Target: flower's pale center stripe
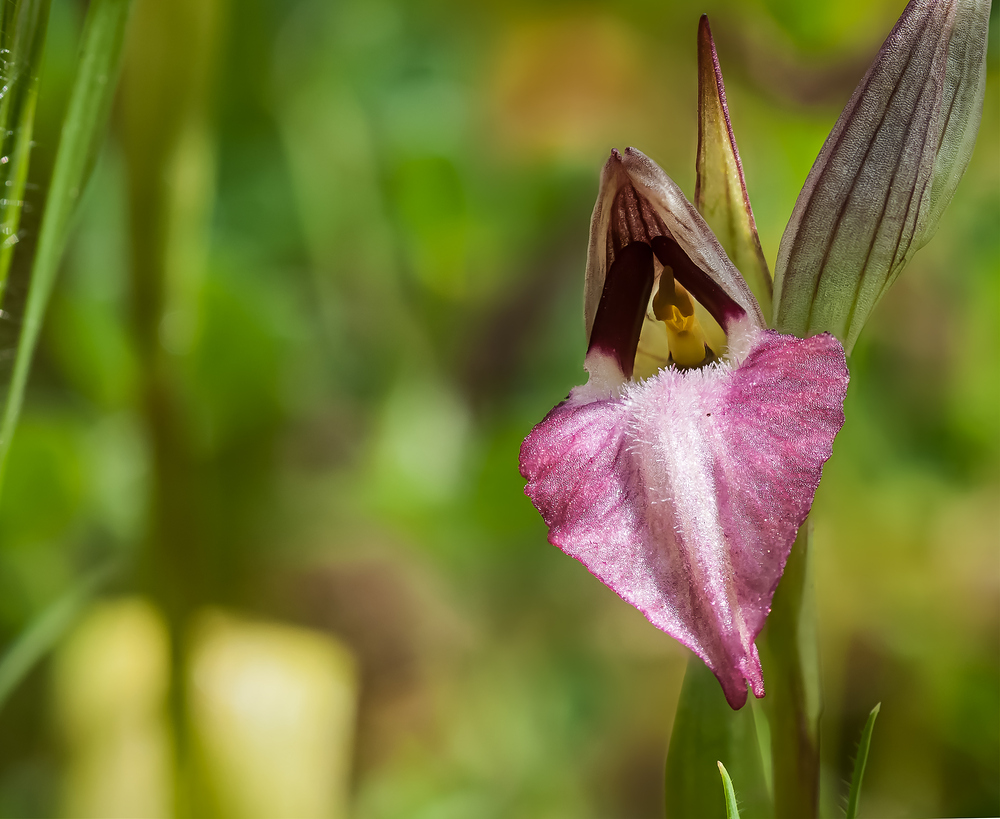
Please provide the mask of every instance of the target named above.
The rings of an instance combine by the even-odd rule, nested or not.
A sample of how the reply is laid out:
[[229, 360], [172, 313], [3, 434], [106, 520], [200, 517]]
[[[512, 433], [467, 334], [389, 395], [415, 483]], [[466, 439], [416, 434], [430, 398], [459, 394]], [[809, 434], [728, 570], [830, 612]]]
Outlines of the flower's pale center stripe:
[[734, 321], [729, 325], [727, 339], [727, 350], [723, 360], [726, 365], [734, 369], [738, 368], [746, 359], [753, 347], [757, 342], [761, 334], [748, 315]]
[[635, 420], [631, 431], [632, 447], [647, 493], [650, 527], [653, 538], [666, 553], [660, 556], [675, 576], [679, 571], [689, 574], [691, 588], [700, 591], [691, 597], [695, 618], [715, 621], [706, 624], [702, 634], [714, 632], [737, 636], [745, 651], [752, 642], [738, 602], [728, 540], [721, 521], [715, 465], [716, 451], [713, 415], [717, 416], [721, 402], [720, 385], [729, 369], [726, 365], [712, 365], [702, 370], [679, 371], [673, 368], [629, 390], [627, 400], [632, 406]]

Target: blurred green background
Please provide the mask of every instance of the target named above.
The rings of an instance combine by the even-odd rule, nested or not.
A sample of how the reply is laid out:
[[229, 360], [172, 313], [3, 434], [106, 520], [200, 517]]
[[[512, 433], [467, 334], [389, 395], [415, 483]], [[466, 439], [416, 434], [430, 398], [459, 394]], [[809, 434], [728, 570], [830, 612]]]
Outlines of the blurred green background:
[[[54, 606], [70, 605], [74, 626], [0, 710], [0, 815], [349, 815], [361, 819], [495, 817], [654, 817], [662, 814], [662, 766], [687, 653], [550, 544], [516, 469], [520, 440], [583, 376], [582, 283], [590, 212], [609, 148], [640, 147], [693, 196], [696, 131], [695, 33], [700, 12], [710, 13], [763, 250], [772, 265], [786, 218], [821, 143], [903, 5], [899, 0], [725, 0], [605, 3], [330, 0], [135, 0], [113, 123], [85, 197], [50, 310], [0, 500], [0, 635], [7, 646]], [[814, 516], [823, 683], [824, 805], [829, 816], [840, 810], [858, 735], [871, 706], [881, 701], [861, 808], [868, 816], [998, 815], [1000, 805], [1000, 116], [995, 14], [983, 125], [971, 167], [938, 231], [875, 313], [852, 357], [847, 419], [817, 498]], [[54, 0], [49, 23], [28, 199], [9, 298], [0, 317], [0, 376], [8, 379], [26, 271], [74, 65], [84, 4]], [[118, 567], [96, 601], [74, 609], [74, 595], [110, 560]]]

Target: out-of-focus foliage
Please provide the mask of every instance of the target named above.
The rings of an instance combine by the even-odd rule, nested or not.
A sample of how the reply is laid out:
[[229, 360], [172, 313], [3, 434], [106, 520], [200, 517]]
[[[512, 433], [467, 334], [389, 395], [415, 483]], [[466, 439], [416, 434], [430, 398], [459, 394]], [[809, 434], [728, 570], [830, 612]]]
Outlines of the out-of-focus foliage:
[[[259, 759], [212, 775], [198, 714], [219, 681], [194, 694], [210, 630], [263, 629], [285, 654], [306, 640], [320, 667], [349, 692], [353, 661], [359, 674], [348, 812], [355, 817], [650, 817], [662, 815], [662, 770], [687, 653], [549, 544], [516, 470], [519, 440], [583, 375], [582, 272], [599, 169], [611, 147], [639, 146], [694, 195], [697, 15], [709, 11], [764, 254], [771, 263], [799, 188], [827, 132], [903, 4], [898, 0], [775, 0], [597, 4], [360, 0], [136, 0], [113, 125], [84, 201], [52, 302], [0, 499], [0, 628], [5, 645], [110, 557], [124, 562], [104, 601], [54, 655], [34, 671], [0, 712], [0, 816], [78, 815], [87, 745], [87, 696], [116, 708], [96, 682], [119, 640], [142, 642], [149, 691], [167, 692], [127, 725], [167, 749], [166, 798], [193, 815], [228, 815], [233, 771], [258, 771]], [[872, 317], [853, 354], [846, 424], [827, 467], [813, 516], [824, 696], [824, 812], [842, 805], [857, 738], [874, 702], [884, 705], [865, 774], [864, 811], [871, 816], [1000, 814], [1000, 577], [997, 570], [1000, 479], [1000, 115], [995, 24], [983, 127], [970, 169], [940, 227]], [[28, 201], [0, 327], [6, 381], [30, 256], [76, 55], [82, 4], [53, 2], [38, 100]], [[336, 745], [314, 747], [336, 769]]]

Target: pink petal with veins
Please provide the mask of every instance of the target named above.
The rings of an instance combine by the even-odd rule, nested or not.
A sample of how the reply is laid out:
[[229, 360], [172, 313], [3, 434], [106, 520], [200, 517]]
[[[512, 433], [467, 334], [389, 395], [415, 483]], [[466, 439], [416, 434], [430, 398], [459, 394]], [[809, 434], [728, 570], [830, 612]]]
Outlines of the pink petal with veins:
[[528, 494], [548, 525], [550, 542], [581, 561], [592, 573], [657, 626], [693, 650], [716, 674], [733, 709], [745, 704], [747, 682], [759, 698], [764, 693], [761, 669], [754, 641], [762, 627], [796, 533], [808, 513], [835, 435], [843, 424], [843, 404], [848, 378], [842, 345], [826, 334], [803, 339], [757, 330], [739, 367], [724, 363], [697, 370], [665, 369], [642, 383], [626, 385], [619, 394], [605, 398], [578, 387], [533, 430], [521, 448], [520, 466]]

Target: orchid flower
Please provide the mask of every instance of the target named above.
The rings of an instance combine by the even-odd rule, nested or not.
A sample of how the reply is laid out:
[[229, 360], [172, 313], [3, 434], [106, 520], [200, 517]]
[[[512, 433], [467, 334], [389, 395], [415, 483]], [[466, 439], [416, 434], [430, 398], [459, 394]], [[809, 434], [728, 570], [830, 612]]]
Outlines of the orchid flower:
[[[699, 30], [700, 125], [697, 208], [654, 162], [633, 148], [613, 152], [604, 168], [591, 225], [585, 288], [588, 380], [551, 411], [524, 441], [519, 461], [527, 493], [549, 527], [549, 541], [570, 555], [657, 626], [694, 651], [715, 673], [732, 708], [745, 704], [748, 684], [757, 698], [764, 695], [763, 675], [755, 644], [797, 532], [809, 512], [833, 439], [841, 427], [848, 378], [843, 343], [852, 345], [866, 316], [916, 247], [930, 236], [968, 161], [982, 104], [988, 2], [984, 0], [912, 0], [842, 115], [813, 168], [782, 241], [775, 284], [774, 325], [769, 329], [771, 282], [759, 245], [730, 121], [719, 63], [705, 17]], [[723, 230], [736, 267], [702, 214]]]
[[[622, 156], [615, 151], [605, 167], [593, 225], [588, 275], [590, 342], [584, 366], [591, 376], [533, 430], [521, 449], [521, 472], [528, 479], [527, 492], [550, 528], [549, 540], [575, 558], [657, 626], [695, 651], [718, 676], [730, 705], [738, 709], [745, 702], [747, 681], [759, 698], [765, 691], [754, 639], [762, 627], [791, 545], [811, 506], [823, 463], [842, 424], [847, 372], [842, 345], [828, 333], [805, 340], [767, 330], [758, 303], [702, 218], [663, 171], [638, 151], [627, 149]], [[636, 358], [659, 356], [662, 366], [646, 379], [634, 380]], [[725, 335], [721, 346], [702, 325], [713, 320]], [[695, 300], [708, 311], [703, 319], [694, 308]]]

